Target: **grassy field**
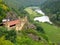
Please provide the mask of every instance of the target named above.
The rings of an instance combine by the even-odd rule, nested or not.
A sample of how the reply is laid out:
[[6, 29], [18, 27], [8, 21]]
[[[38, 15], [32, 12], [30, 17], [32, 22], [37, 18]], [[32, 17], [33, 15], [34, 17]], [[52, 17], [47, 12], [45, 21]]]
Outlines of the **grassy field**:
[[29, 7], [23, 10], [27, 11], [28, 14], [29, 12], [30, 17], [34, 17], [33, 18], [35, 17], [42, 16], [41, 14], [37, 13], [33, 10], [31, 9], [33, 8], [29, 8]]
[[28, 8], [23, 9], [30, 15], [28, 15], [31, 21], [32, 20], [33, 21], [35, 17], [43, 16], [41, 14], [37, 13], [35, 12], [37, 11], [35, 11], [31, 8], [28, 7]]
[[[40, 23], [38, 22], [41, 28], [42, 27], [43, 28], [49, 40], [54, 43], [60, 43], [60, 27], [54, 25], [51, 25], [47, 23]], [[32, 9], [26, 9], [27, 11], [30, 14], [31, 17], [35, 17], [35, 16], [38, 16], [35, 11], [32, 11]], [[33, 15], [31, 15], [31, 12]], [[35, 12], [33, 13], [33, 12]], [[33, 18], [33, 19], [35, 19]], [[35, 14], [36, 14], [36, 15]], [[35, 16], [34, 15], [35, 15]]]
[[54, 26], [56, 25], [52, 25], [45, 23], [40, 23], [40, 25], [44, 30], [50, 41], [57, 43], [60, 43], [60, 27]]

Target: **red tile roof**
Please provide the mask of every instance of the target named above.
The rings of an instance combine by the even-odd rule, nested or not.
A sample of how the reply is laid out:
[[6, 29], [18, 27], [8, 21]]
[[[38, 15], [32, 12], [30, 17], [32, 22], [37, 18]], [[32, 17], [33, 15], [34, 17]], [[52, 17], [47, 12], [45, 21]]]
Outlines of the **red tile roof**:
[[[8, 22], [9, 26], [20, 23], [20, 20], [13, 20], [15, 21], [10, 21]], [[6, 23], [7, 22], [3, 23], [6, 24]]]

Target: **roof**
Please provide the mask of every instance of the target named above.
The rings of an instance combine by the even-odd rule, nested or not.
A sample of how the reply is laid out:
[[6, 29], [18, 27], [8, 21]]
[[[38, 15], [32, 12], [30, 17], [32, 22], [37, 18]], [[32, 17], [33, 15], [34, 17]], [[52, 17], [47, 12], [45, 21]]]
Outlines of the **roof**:
[[[12, 21], [8, 21], [8, 23], [10, 26], [16, 24], [20, 23], [20, 20], [14, 20]], [[6, 24], [6, 23], [7, 22], [3, 23]]]

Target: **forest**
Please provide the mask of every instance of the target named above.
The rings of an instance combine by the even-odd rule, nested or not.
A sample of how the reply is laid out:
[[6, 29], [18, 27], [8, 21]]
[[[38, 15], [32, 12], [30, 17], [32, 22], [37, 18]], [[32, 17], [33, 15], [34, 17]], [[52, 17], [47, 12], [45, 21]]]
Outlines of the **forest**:
[[60, 24], [60, 5], [59, 7], [60, 3], [60, 0], [51, 0], [49, 1], [48, 1], [42, 4], [42, 9], [46, 14], [47, 15], [49, 16], [52, 22], [55, 22], [53, 23], [59, 26]]

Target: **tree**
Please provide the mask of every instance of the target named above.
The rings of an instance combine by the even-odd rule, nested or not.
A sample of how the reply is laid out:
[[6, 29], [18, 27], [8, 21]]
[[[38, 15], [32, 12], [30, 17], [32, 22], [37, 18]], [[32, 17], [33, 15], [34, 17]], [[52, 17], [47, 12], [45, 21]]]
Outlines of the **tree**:
[[60, 12], [57, 12], [56, 18], [58, 22], [59, 18]]
[[0, 4], [2, 1], [3, 0], [0, 0]]
[[7, 32], [8, 32], [6, 28], [2, 27], [0, 27], [0, 37], [2, 37], [2, 36], [7, 34]]
[[6, 14], [1, 5], [0, 6], [0, 23], [4, 17], [5, 19]]
[[11, 42], [15, 43], [16, 39], [15, 41], [16, 35], [16, 31], [15, 30], [11, 30], [9, 31], [8, 32], [6, 36], [5, 35], [6, 40], [10, 40]]
[[13, 30], [8, 31], [6, 28], [0, 27], [0, 37], [5, 36], [5, 39], [10, 41], [14, 43], [16, 40], [15, 41], [16, 36], [16, 32], [17, 31]]
[[4, 37], [3, 35], [0, 39], [0, 45], [15, 45], [13, 43], [9, 41], [4, 39]]

